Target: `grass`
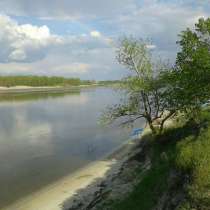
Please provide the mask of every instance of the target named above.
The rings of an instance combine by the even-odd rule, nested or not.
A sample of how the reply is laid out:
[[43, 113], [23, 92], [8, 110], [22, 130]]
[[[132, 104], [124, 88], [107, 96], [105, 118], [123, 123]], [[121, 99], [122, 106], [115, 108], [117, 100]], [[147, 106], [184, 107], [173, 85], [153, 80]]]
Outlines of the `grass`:
[[149, 210], [157, 204], [159, 197], [167, 188], [167, 183], [166, 181], [169, 175], [171, 163], [174, 158], [174, 154], [175, 144], [167, 144], [163, 147], [158, 143], [153, 143], [151, 147], [152, 167], [144, 173], [142, 175], [141, 169], [139, 169], [139, 173], [138, 175], [141, 180], [135, 188], [132, 193], [130, 193], [124, 200], [115, 203], [110, 206], [104, 209], [117, 210]]
[[[179, 169], [190, 176], [190, 180], [189, 184], [187, 188], [187, 192], [188, 200], [183, 204], [182, 209], [195, 209], [210, 210], [210, 125], [206, 124], [206, 128], [201, 129], [200, 135], [195, 138], [194, 136], [190, 136], [177, 144], [178, 155], [176, 160], [176, 164]], [[210, 120], [210, 112], [207, 111], [203, 112], [203, 117], [205, 123], [208, 123]]]
[[[142, 209], [148, 210], [152, 208], [157, 201], [157, 195], [158, 191], [163, 191], [166, 187], [165, 183], [162, 182], [162, 179], [165, 179], [167, 176], [167, 165], [163, 165], [163, 166], [158, 168], [156, 167], [150, 170], [146, 173], [144, 174], [144, 178], [142, 179], [141, 184], [137, 185], [133, 192], [124, 200], [120, 202], [114, 204], [111, 209], [122, 210], [129, 210], [127, 209], [134, 210], [139, 210], [139, 206]], [[150, 189], [155, 189], [153, 190]]]
[[[105, 207], [105, 209], [114, 210], [151, 210], [156, 206], [160, 198], [169, 188], [167, 181], [172, 170], [176, 170], [183, 176], [188, 178], [185, 184], [180, 183], [182, 190], [185, 195], [184, 201], [180, 204], [179, 210], [210, 210], [210, 110], [204, 110], [201, 115], [201, 123], [199, 124], [188, 123], [184, 125], [169, 129], [167, 129], [163, 135], [151, 143], [151, 160], [152, 164], [151, 168], [142, 174], [141, 168], [139, 170], [138, 175], [140, 181], [132, 192], [126, 196], [123, 200], [115, 202]], [[180, 177], [180, 182], [183, 182], [182, 177]]]

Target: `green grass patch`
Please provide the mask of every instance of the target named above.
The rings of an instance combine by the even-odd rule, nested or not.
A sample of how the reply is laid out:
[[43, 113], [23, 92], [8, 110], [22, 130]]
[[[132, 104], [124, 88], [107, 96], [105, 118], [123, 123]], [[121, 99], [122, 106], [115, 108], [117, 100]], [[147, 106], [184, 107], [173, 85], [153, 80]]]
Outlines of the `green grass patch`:
[[141, 209], [148, 210], [150, 209], [156, 204], [159, 193], [165, 190], [166, 186], [165, 182], [163, 182], [167, 176], [167, 170], [168, 172], [167, 166], [163, 166], [158, 168], [153, 168], [143, 175], [143, 178], [140, 184], [138, 184], [134, 190], [127, 198], [120, 202], [115, 203], [111, 208], [113, 210], [137, 210]]
[[104, 209], [119, 210], [149, 210], [156, 205], [158, 201], [160, 196], [167, 188], [167, 180], [174, 157], [175, 144], [167, 144], [163, 147], [158, 143], [153, 143], [151, 148], [152, 152], [152, 167], [147, 171], [143, 173], [140, 168], [139, 171], [138, 177], [140, 181], [139, 183], [129, 195], [123, 200], [119, 202], [116, 202], [109, 207]]
[[185, 199], [179, 209], [182, 210], [210, 210], [210, 111], [207, 109], [201, 112], [200, 124], [195, 124], [191, 122], [184, 125], [173, 128], [167, 129], [164, 134], [151, 144], [150, 148], [152, 165], [150, 169], [143, 173], [140, 168], [137, 174], [140, 181], [131, 193], [126, 196], [123, 200], [114, 202], [104, 209], [115, 210], [150, 210], [154, 208], [158, 202], [162, 194], [168, 190], [167, 180], [169, 176], [170, 171], [175, 169], [179, 171], [183, 176], [188, 177], [188, 182], [183, 187], [183, 191], [186, 195]]
[[191, 136], [187, 138], [178, 144], [177, 148], [179, 151], [176, 163], [180, 170], [181, 170], [190, 176], [189, 184], [187, 188], [188, 199], [188, 203], [190, 203], [190, 208], [199, 209], [205, 210], [210, 209], [210, 127], [208, 127], [206, 131], [204, 131], [200, 134], [198, 138], [195, 138]]

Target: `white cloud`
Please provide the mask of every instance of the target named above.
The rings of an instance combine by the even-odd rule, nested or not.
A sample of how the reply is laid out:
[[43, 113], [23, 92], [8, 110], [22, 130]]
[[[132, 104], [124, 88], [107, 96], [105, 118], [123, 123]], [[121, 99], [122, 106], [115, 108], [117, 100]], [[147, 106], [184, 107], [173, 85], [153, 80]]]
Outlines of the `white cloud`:
[[49, 20], [59, 19], [68, 20], [90, 19], [94, 19], [100, 17], [105, 17], [116, 14], [122, 11], [126, 11], [135, 0], [108, 0], [104, 1], [94, 0], [64, 0], [60, 1], [56, 0], [35, 0], [37, 1], [31, 0], [0, 0], [0, 11], [9, 14], [19, 16], [31, 16], [38, 17], [42, 19]]
[[29, 25], [31, 24], [24, 24], [26, 25], [21, 25], [18, 27], [17, 28], [18, 33], [23, 34], [28, 37], [32, 39], [41, 40], [45, 39], [49, 39], [51, 35], [50, 32], [49, 28], [46, 26], [45, 25], [40, 27]]
[[143, 38], [147, 38], [151, 39], [156, 46], [155, 51], [163, 56], [164, 58], [174, 60], [178, 49], [176, 42], [179, 39], [178, 34], [184, 30], [188, 27], [192, 28], [200, 16], [201, 17], [209, 17], [210, 13], [206, 11], [204, 7], [198, 7], [190, 5], [186, 5], [177, 1], [164, 2], [164, 1], [151, 0], [147, 1], [145, 0], [141, 6], [137, 6], [131, 13], [122, 14], [117, 18], [107, 20], [103, 24], [115, 25], [118, 34], [129, 35], [131, 34], [138, 37]]
[[101, 33], [98, 31], [91, 31], [90, 34], [92, 37], [96, 37], [97, 38], [101, 37]]
[[91, 66], [89, 64], [83, 63], [72, 63], [70, 64], [69, 64], [57, 66], [53, 68], [52, 67], [52, 71], [54, 71], [58, 73], [59, 72], [61, 74], [70, 74], [74, 73], [78, 75], [81, 74], [83, 74], [88, 73], [88, 69], [89, 70]]
[[26, 59], [26, 55], [24, 51], [20, 49], [15, 49], [17, 50], [12, 51], [9, 55], [8, 57], [10, 61], [14, 60], [17, 61], [24, 61]]
[[149, 49], [155, 49], [156, 47], [156, 45], [148, 44], [146, 47]]
[[[84, 79], [117, 79], [123, 75], [122, 67], [115, 61], [114, 43], [120, 36], [133, 34], [135, 36], [141, 38], [149, 38], [152, 42], [148, 47], [156, 53], [164, 58], [170, 58], [173, 62], [176, 55], [177, 49], [176, 41], [178, 38], [177, 34], [187, 27], [192, 27], [199, 17], [206, 17], [210, 15], [209, 8], [201, 4], [197, 7], [188, 0], [184, 1], [178, 0], [169, 1], [149, 0], [109, 0], [105, 1], [91, 0], [82, 1], [66, 0], [61, 1], [51, 0], [0, 0], [0, 11], [16, 16], [26, 16], [19, 19], [24, 22], [33, 20], [43, 26], [38, 26], [30, 24], [19, 24], [15, 21], [7, 16], [0, 16], [0, 44], [1, 48], [0, 55], [0, 73], [12, 73], [72, 76], [78, 76]], [[51, 32], [49, 26], [52, 26], [54, 31], [58, 31], [61, 34], [67, 31], [64, 35], [56, 35]]]
[[0, 63], [0, 71], [2, 75], [2, 73], [5, 74], [12, 74], [16, 73], [23, 74], [28, 74], [26, 73], [30, 72], [31, 68], [32, 68], [31, 65], [24, 63], [17, 63], [13, 62], [11, 63]]
[[15, 61], [24, 62], [30, 62], [34, 61], [38, 59], [42, 59], [46, 54], [49, 48], [58, 44], [62, 44], [62, 38], [56, 35], [52, 35], [48, 27], [46, 26], [42, 26], [40, 27], [29, 24], [20, 25], [15, 21], [9, 17], [4, 15], [0, 15], [0, 29], [1, 27], [0, 36], [0, 45], [2, 49], [0, 53], [0, 62], [8, 62]]

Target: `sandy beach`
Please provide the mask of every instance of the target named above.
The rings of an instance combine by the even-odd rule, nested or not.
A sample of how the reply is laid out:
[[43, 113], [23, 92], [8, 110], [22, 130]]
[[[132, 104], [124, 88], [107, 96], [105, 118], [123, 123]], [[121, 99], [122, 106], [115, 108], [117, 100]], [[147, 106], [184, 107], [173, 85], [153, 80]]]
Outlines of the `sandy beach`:
[[90, 84], [92, 85], [87, 85], [69, 86], [39, 86], [35, 87], [31, 86], [16, 86], [8, 87], [0, 86], [0, 94], [21, 93], [27, 93], [50, 92], [61, 92], [72, 91], [77, 90], [81, 88], [89, 88], [99, 86], [96, 84]]
[[22, 93], [45, 92], [62, 92], [69, 91], [80, 88], [80, 87], [82, 88], [83, 86], [73, 86], [69, 87], [57, 86], [45, 86], [39, 87], [23, 86], [18, 86], [8, 87], [4, 87], [0, 86], [0, 94], [4, 94], [17, 93]]
[[106, 179], [107, 176], [113, 175], [117, 173], [121, 166], [126, 160], [132, 150], [136, 145], [138, 141], [131, 140], [124, 144], [111, 153], [105, 158], [102, 160], [96, 161], [77, 171], [59, 180], [54, 183], [49, 185], [38, 191], [33, 193], [2, 209], [3, 210], [59, 210], [63, 209], [63, 205], [68, 199], [68, 206], [71, 207], [73, 200], [71, 202], [71, 197], [75, 196], [76, 193], [82, 189], [84, 189], [91, 185], [91, 188], [88, 189], [87, 192], [83, 190], [83, 193], [89, 193], [90, 189], [93, 192], [97, 190], [99, 183]]
[[64, 201], [72, 196], [79, 188], [84, 188], [94, 180], [94, 179], [103, 177], [106, 173], [111, 167], [114, 163], [114, 161], [98, 161], [75, 173], [65, 177], [55, 183], [43, 188], [43, 189], [32, 194], [22, 199], [7, 207], [1, 210], [58, 210], [62, 209], [61, 205]]

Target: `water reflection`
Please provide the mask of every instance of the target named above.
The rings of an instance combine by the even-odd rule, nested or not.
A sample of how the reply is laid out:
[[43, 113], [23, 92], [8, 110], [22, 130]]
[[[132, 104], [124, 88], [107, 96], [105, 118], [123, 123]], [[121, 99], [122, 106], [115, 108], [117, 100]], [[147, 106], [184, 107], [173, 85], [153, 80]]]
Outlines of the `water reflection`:
[[27, 95], [9, 96], [5, 96], [0, 99], [0, 114], [1, 118], [0, 123], [0, 182], [1, 189], [0, 194], [0, 207], [1, 207], [65, 175], [103, 156], [119, 145], [124, 141], [128, 139], [128, 130], [116, 127], [108, 128], [101, 127], [98, 123], [99, 114], [108, 104], [115, 103], [119, 100], [119, 94], [111, 89], [103, 88], [94, 89], [82, 90], [78, 92], [53, 94], [31, 94]]
[[19, 101], [23, 101], [36, 100], [41, 99], [52, 98], [63, 97], [63, 96], [71, 94], [71, 95], [75, 94], [76, 95], [80, 94], [80, 89], [72, 89], [74, 90], [69, 91], [71, 90], [61, 92], [59, 91], [41, 92], [37, 92], [29, 93], [31, 92], [19, 93], [1, 93], [0, 96], [0, 102], [5, 102], [9, 101], [10, 102], [15, 101], [15, 102]]

